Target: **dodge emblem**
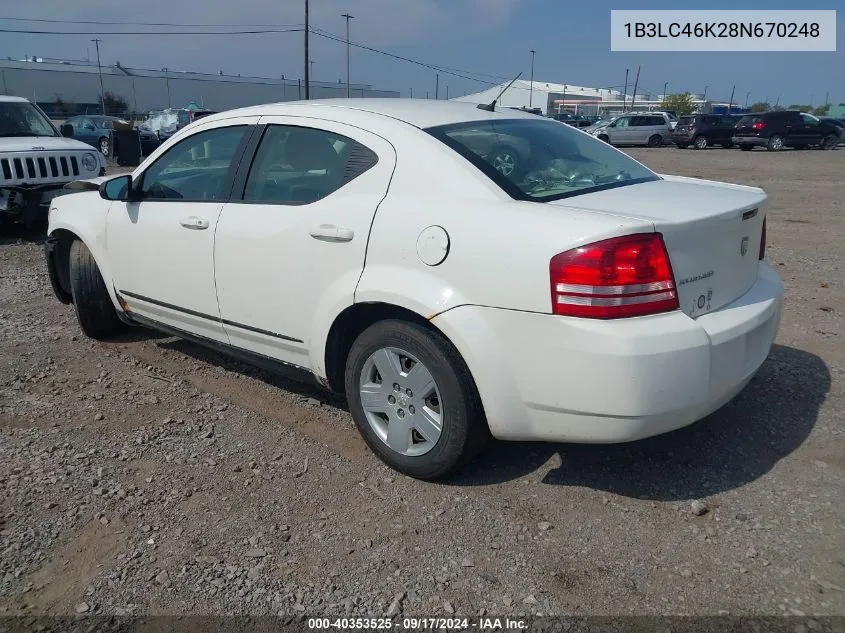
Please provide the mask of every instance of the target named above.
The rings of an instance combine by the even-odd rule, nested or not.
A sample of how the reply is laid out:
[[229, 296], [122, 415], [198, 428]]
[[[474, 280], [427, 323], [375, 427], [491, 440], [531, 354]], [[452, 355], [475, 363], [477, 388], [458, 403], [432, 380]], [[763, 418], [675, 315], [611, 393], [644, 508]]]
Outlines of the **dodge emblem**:
[[747, 237], [743, 237], [741, 241], [741, 245], [740, 250], [742, 256], [745, 256], [748, 250], [749, 238]]

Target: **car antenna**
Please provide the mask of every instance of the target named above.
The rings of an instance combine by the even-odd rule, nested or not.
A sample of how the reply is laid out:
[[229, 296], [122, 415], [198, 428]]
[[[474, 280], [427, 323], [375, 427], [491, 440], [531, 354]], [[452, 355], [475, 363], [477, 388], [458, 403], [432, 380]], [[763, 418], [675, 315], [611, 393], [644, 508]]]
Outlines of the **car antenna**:
[[494, 112], [497, 101], [499, 100], [506, 90], [510, 88], [513, 84], [522, 74], [521, 71], [498, 95], [491, 103], [487, 104], [478, 104], [477, 108], [487, 111]]

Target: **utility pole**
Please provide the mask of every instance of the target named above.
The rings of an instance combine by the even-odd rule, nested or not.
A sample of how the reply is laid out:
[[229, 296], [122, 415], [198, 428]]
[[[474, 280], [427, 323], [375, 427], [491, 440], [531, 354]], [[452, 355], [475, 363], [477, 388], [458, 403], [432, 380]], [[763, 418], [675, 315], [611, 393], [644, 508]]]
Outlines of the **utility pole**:
[[439, 73], [437, 73], [436, 76], [436, 80], [435, 99], [439, 101]]
[[532, 56], [531, 63], [530, 91], [529, 100], [529, 108], [533, 107], [533, 94], [534, 72], [534, 64], [536, 51], [532, 49], [530, 52]]
[[705, 104], [706, 103], [706, 99], [707, 91], [709, 87], [709, 85], [706, 85], [704, 91], [702, 100]]
[[171, 107], [171, 93], [170, 89], [169, 80], [168, 68], [166, 66], [164, 69], [166, 81], [167, 96], [168, 102], [168, 109], [172, 108]]
[[748, 91], [746, 97], [745, 104], [746, 109], [748, 106], [749, 97], [751, 93], [752, 92]]
[[449, 87], [447, 83], [446, 88], [446, 100], [449, 100]]
[[100, 60], [99, 47], [100, 39], [92, 39], [96, 46], [97, 58], [99, 81], [101, 89], [101, 103], [102, 113], [105, 117], [106, 114], [104, 96], [104, 89], [103, 82], [101, 65]]
[[631, 106], [632, 112], [636, 104], [635, 103], [636, 93], [638, 85], [638, 82], [640, 74], [640, 65], [638, 65], [632, 97]]
[[665, 103], [667, 95], [668, 82], [665, 82], [664, 85], [663, 96], [663, 100]]
[[623, 98], [623, 112], [625, 111], [627, 103], [627, 93], [628, 83], [629, 69], [626, 68], [625, 83]]
[[780, 95], [779, 94], [776, 100], [776, 103], [774, 107], [777, 107], [779, 104]]
[[825, 100], [823, 104], [821, 105], [825, 105], [829, 104], [829, 92], [826, 92], [825, 95]]
[[304, 33], [304, 96], [305, 100], [310, 100], [310, 86], [309, 43], [309, 0], [305, 0]]
[[346, 72], [347, 94], [348, 99], [350, 96], [350, 20], [355, 17], [347, 13], [340, 16], [346, 18]]
[[732, 88], [731, 96], [729, 102], [728, 110], [728, 114], [732, 113], [731, 112], [733, 99], [735, 91], [735, 84]]

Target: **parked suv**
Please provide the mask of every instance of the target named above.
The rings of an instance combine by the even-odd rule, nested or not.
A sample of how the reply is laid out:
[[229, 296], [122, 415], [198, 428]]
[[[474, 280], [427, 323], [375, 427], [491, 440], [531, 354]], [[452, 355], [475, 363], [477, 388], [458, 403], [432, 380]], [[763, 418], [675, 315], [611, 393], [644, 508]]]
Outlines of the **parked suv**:
[[696, 114], [698, 115], [682, 116], [673, 131], [672, 140], [680, 148], [685, 148], [691, 145], [696, 149], [705, 149], [709, 146], [718, 144], [726, 148], [733, 147], [732, 139], [735, 126], [741, 117], [736, 115]]
[[600, 139], [613, 145], [646, 145], [650, 147], [658, 147], [671, 138], [671, 130], [669, 117], [662, 113], [644, 113], [623, 115], [618, 117], [606, 126], [595, 129], [589, 132]]
[[105, 174], [105, 157], [89, 145], [72, 138], [74, 131], [72, 125], [62, 125], [60, 133], [41, 109], [24, 98], [0, 95], [0, 228], [20, 220], [30, 229], [46, 222], [49, 202], [62, 193], [64, 186], [75, 180], [95, 178]]
[[832, 150], [838, 145], [840, 137], [835, 126], [810, 114], [793, 111], [777, 111], [743, 116], [737, 124], [732, 140], [740, 149], [748, 151], [759, 145], [770, 151], [778, 151], [787, 146], [803, 149], [813, 145]]

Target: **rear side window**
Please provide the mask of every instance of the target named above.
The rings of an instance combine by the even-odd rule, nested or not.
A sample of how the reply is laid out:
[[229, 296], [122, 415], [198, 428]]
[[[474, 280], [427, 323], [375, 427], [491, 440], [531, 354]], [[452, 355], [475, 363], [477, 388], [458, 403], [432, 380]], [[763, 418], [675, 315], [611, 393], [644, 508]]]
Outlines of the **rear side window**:
[[537, 118], [527, 119], [500, 119], [472, 122], [429, 128], [427, 132], [457, 152], [475, 166], [514, 199], [544, 202], [609, 188], [620, 187], [660, 179], [644, 166], [599, 140], [568, 126]]
[[666, 120], [660, 116], [652, 116], [647, 118], [648, 120], [646, 125], [651, 126], [661, 126], [666, 124]]
[[243, 195], [244, 201], [290, 205], [308, 204], [324, 198], [373, 167], [377, 162], [377, 156], [373, 151], [354, 140], [332, 132], [311, 128], [277, 125], [270, 125], [265, 131], [249, 173]]

